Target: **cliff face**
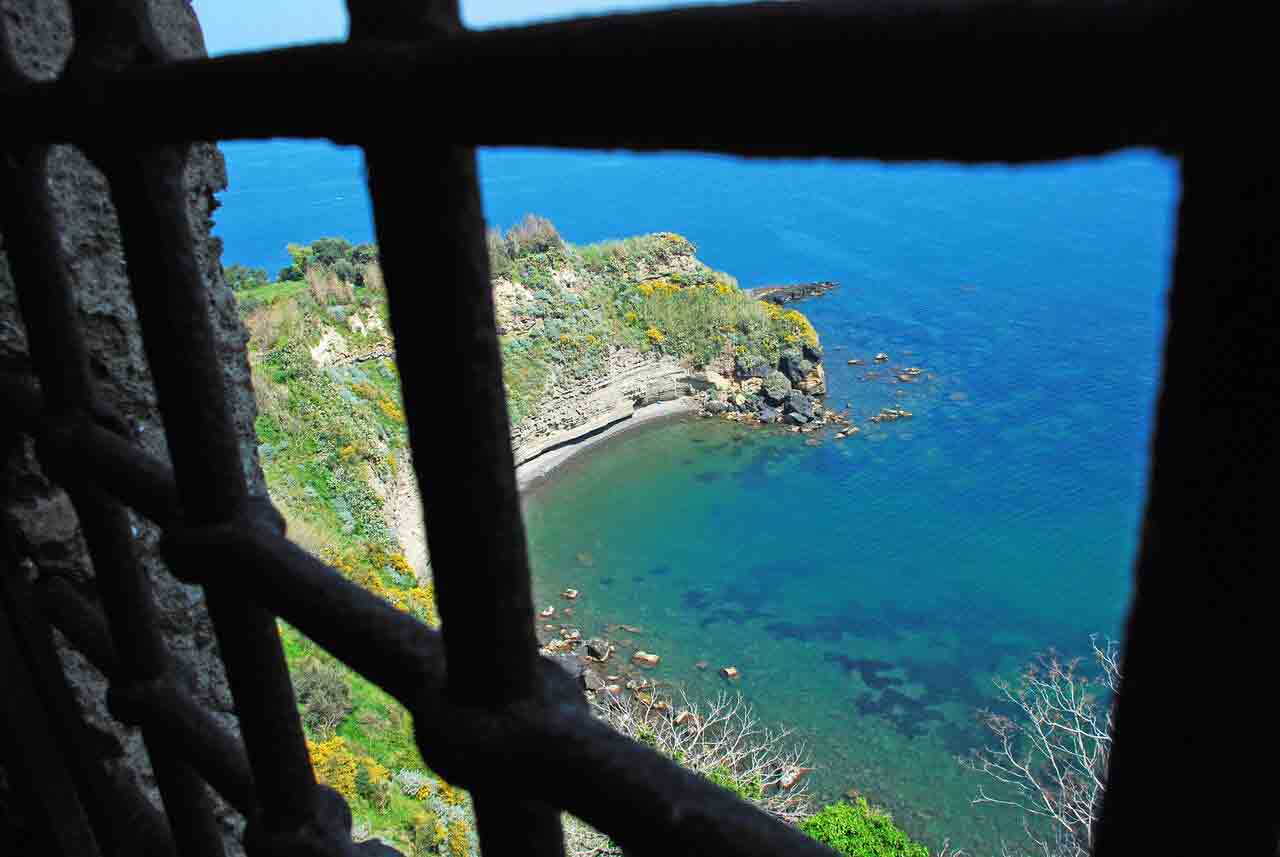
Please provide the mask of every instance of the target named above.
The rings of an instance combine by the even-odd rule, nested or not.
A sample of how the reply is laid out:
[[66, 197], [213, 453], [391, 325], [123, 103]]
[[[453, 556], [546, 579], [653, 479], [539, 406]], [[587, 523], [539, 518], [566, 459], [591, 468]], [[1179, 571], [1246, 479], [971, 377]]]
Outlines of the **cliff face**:
[[[50, 156], [51, 192], [55, 203], [62, 246], [73, 282], [100, 396], [134, 427], [136, 443], [152, 455], [167, 459], [166, 445], [128, 287], [117, 223], [103, 176], [75, 149], [57, 146]], [[210, 237], [215, 194], [226, 186], [224, 164], [215, 146], [201, 145], [192, 148], [186, 175], [190, 215], [232, 400], [250, 486], [260, 494], [266, 490], [256, 461], [253, 428], [255, 408], [244, 351], [245, 337], [231, 292], [221, 276], [219, 243]], [[94, 577], [73, 512], [63, 492], [42, 477], [27, 440], [4, 463], [4, 520], [16, 539], [26, 574], [36, 577], [53, 574], [67, 579], [94, 600]], [[215, 649], [214, 639], [200, 590], [177, 582], [168, 574], [157, 550], [158, 532], [147, 521], [135, 517], [137, 554], [152, 578], [167, 646], [187, 666], [198, 699], [234, 730], [230, 694]], [[105, 765], [122, 778], [136, 782], [158, 803], [149, 765], [136, 730], [121, 728], [105, 711], [105, 681], [82, 657], [64, 645], [59, 652], [88, 722], [102, 734], [101, 752]], [[0, 5], [10, 42], [30, 78], [49, 79], [58, 73], [70, 49], [70, 27], [63, 5], [49, 0], [4, 0]], [[178, 56], [204, 55], [203, 40], [193, 13], [184, 0], [152, 0], [147, 5], [163, 43]], [[0, 372], [27, 372], [26, 340], [5, 255], [0, 248]], [[222, 815], [229, 854], [240, 853], [234, 817], [224, 809]], [[21, 842], [21, 831], [0, 831], [0, 842]]]
[[[697, 259], [694, 246], [680, 235], [661, 233], [582, 247], [566, 246], [548, 221], [531, 217], [504, 237], [490, 236], [494, 302], [502, 343], [514, 451], [517, 465], [630, 417], [637, 407], [689, 397], [689, 407], [760, 422], [807, 422], [825, 388], [817, 334], [804, 316], [740, 290], [732, 277], [712, 270]], [[370, 250], [326, 238], [308, 248], [296, 247], [292, 280], [252, 287], [240, 293], [259, 359], [270, 362], [281, 348], [301, 347], [331, 375], [358, 363], [391, 366], [393, 347], [385, 324], [381, 277]], [[446, 370], [441, 373], [442, 391], [449, 383]]]

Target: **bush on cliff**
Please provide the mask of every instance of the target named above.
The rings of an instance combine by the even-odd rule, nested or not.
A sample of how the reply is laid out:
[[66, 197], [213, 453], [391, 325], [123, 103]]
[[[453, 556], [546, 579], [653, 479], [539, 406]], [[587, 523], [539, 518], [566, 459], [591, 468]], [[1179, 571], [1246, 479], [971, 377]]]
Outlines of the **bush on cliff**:
[[869, 806], [865, 798], [858, 798], [854, 804], [843, 802], [829, 805], [800, 823], [801, 829], [811, 837], [850, 857], [929, 857], [928, 849], [923, 845], [913, 842], [901, 829], [897, 828], [887, 814]]

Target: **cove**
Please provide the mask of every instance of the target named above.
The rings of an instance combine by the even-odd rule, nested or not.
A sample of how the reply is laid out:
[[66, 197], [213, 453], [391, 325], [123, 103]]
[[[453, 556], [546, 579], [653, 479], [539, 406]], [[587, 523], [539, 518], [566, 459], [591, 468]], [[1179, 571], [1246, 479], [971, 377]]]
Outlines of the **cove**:
[[[781, 233], [827, 264], [804, 274], [836, 275], [842, 289], [800, 305], [824, 338], [831, 407], [849, 406], [863, 428], [858, 437], [811, 446], [792, 433], [689, 418], [624, 434], [566, 463], [526, 497], [525, 510], [538, 603], [564, 605], [557, 593], [575, 587], [574, 621], [588, 637], [617, 622], [642, 627], [635, 644], [663, 657], [652, 678], [685, 688], [695, 697], [741, 689], [764, 722], [791, 726], [819, 764], [810, 788], [826, 801], [853, 787], [889, 809], [904, 828], [936, 848], [946, 839], [972, 853], [998, 853], [999, 841], [1020, 839], [1020, 819], [1014, 812], [969, 804], [981, 781], [955, 761], [985, 739], [973, 715], [997, 703], [992, 678], [1012, 675], [1037, 651], [1085, 654], [1091, 633], [1118, 638], [1129, 593], [1156, 381], [1155, 370], [1172, 180], [1157, 164], [1137, 158], [1102, 165], [1150, 181], [1150, 206], [1141, 217], [1117, 218], [1102, 201], [1124, 202], [1104, 191], [1087, 208], [1053, 208], [1054, 193], [1099, 179], [1074, 166], [993, 176], [1009, 198], [935, 197], [931, 221], [911, 220], [897, 204], [874, 212], [889, 223], [872, 236], [850, 226], [836, 235]], [[867, 375], [878, 351], [927, 373], [910, 385]], [[915, 416], [892, 424], [867, 425], [866, 417], [889, 405], [904, 405]], [[743, 675], [732, 687], [716, 674], [729, 663]], [[960, 229], [965, 210], [979, 221]], [[855, 221], [872, 215], [850, 207]], [[980, 188], [979, 174], [961, 176]]]
[[[1144, 151], [1027, 168], [767, 162], [708, 157], [514, 151], [480, 153], [486, 218], [506, 226], [529, 210], [551, 217], [568, 240], [581, 243], [660, 230], [678, 231], [698, 245], [698, 257], [749, 285], [824, 279], [840, 281], [840, 289], [800, 305], [824, 340], [831, 407], [848, 407], [864, 430], [856, 438], [812, 447], [790, 434], [703, 420], [669, 422], [621, 435], [563, 465], [525, 497], [526, 523], [539, 605], [556, 603], [563, 587], [579, 589], [574, 619], [587, 637], [613, 622], [640, 626], [637, 641], [663, 657], [654, 677], [705, 695], [729, 689], [714, 668], [731, 662], [743, 672], [737, 684], [765, 722], [793, 727], [820, 766], [810, 785], [824, 799], [856, 787], [933, 847], [946, 839], [974, 854], [998, 853], [999, 839], [1021, 834], [1016, 816], [969, 804], [978, 782], [954, 761], [980, 741], [973, 711], [994, 701], [991, 681], [1048, 647], [1083, 654], [1091, 633], [1118, 635], [1124, 617], [1145, 480], [1177, 183], [1172, 163]], [[227, 260], [278, 267], [285, 243], [335, 234], [366, 241], [372, 234], [355, 152], [320, 145], [244, 143], [225, 146], [232, 183], [218, 222]], [[897, 386], [846, 362], [880, 352], [926, 371], [918, 382]], [[867, 427], [866, 416], [900, 403], [915, 415], [909, 420]]]

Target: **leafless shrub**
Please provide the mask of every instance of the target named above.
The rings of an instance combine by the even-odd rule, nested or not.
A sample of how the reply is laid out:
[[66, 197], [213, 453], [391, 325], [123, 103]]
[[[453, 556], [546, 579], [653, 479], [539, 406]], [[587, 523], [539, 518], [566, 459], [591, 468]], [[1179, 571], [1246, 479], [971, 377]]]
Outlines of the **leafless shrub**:
[[334, 304], [347, 304], [354, 301], [354, 290], [352, 286], [341, 278], [331, 269], [320, 266], [309, 266], [306, 271], [305, 276], [309, 292], [318, 305], [323, 306]]
[[544, 252], [548, 250], [562, 248], [565, 244], [550, 219], [529, 213], [506, 233], [507, 254], [513, 259], [525, 253]]
[[338, 666], [314, 658], [304, 662], [293, 676], [295, 690], [302, 713], [302, 721], [318, 739], [325, 740], [332, 736], [337, 728], [352, 710], [351, 690]]
[[[984, 785], [973, 802], [1016, 807], [1024, 813], [1024, 829], [1033, 852], [1050, 857], [1087, 857], [1091, 850], [1093, 825], [1105, 788], [1107, 764], [1111, 745], [1113, 701], [1120, 688], [1119, 650], [1110, 639], [1100, 646], [1096, 636], [1091, 638], [1097, 673], [1083, 675], [1079, 658], [1064, 662], [1052, 651], [1036, 658], [1014, 684], [998, 680], [997, 687], [1018, 712], [1016, 718], [983, 711], [981, 720], [996, 740], [964, 763], [996, 781], [990, 792]], [[1006, 846], [1005, 854], [1020, 853]]]
[[384, 291], [384, 280], [380, 264], [376, 262], [371, 262], [364, 265], [362, 273], [365, 290], [369, 293], [378, 292], [380, 293]]
[[267, 350], [274, 346], [281, 336], [295, 327], [301, 315], [300, 309], [293, 300], [284, 300], [254, 308], [245, 318], [244, 322], [250, 337], [250, 350]]
[[[790, 729], [769, 729], [760, 723], [749, 704], [738, 694], [722, 693], [703, 706], [693, 703], [681, 690], [675, 704], [647, 694], [596, 695], [592, 703], [595, 715], [626, 736], [649, 746], [687, 768], [732, 791], [784, 822], [796, 823], [812, 813], [806, 793], [805, 775], [810, 771], [804, 745], [792, 742]], [[609, 838], [571, 816], [565, 816], [566, 848], [570, 857], [617, 857], [623, 853]]]

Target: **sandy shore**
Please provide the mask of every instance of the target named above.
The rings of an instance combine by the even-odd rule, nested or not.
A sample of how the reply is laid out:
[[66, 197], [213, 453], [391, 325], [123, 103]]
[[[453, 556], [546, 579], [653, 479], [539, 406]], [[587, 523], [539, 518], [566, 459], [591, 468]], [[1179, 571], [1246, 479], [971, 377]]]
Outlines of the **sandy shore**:
[[[603, 441], [644, 425], [660, 420], [697, 412], [699, 402], [687, 397], [636, 409], [627, 416], [605, 426], [588, 430], [557, 445], [517, 467], [516, 472], [519, 490], [523, 493], [569, 459]], [[413, 470], [407, 459], [399, 469], [397, 477], [389, 487], [384, 508], [388, 525], [402, 546], [407, 561], [421, 580], [429, 580], [429, 557], [421, 503]]]
[[572, 457], [608, 439], [656, 420], [684, 415], [696, 412], [699, 406], [695, 399], [688, 397], [671, 400], [636, 409], [631, 415], [594, 431], [590, 431], [554, 447], [517, 467], [516, 472], [519, 491], [524, 492]]

